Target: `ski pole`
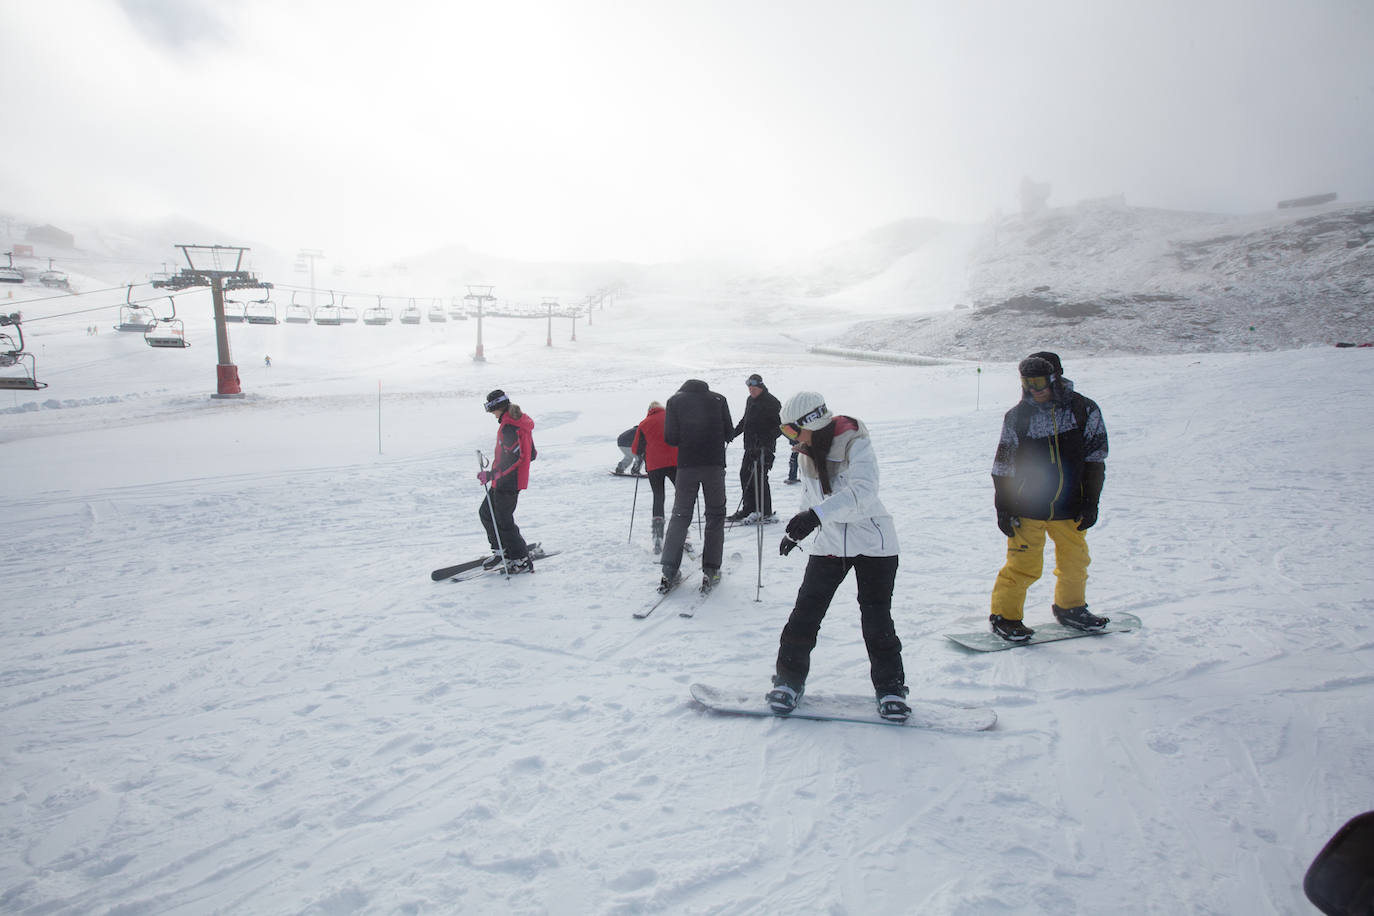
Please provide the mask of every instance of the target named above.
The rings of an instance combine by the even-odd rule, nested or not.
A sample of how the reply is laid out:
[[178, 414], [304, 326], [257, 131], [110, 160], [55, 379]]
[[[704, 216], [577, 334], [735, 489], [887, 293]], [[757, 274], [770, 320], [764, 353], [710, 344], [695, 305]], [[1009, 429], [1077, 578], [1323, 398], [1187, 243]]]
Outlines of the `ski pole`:
[[632, 538], [633, 526], [637, 504], [637, 492], [639, 484], [639, 479], [637, 475], [634, 491], [634, 496], [632, 502], [632, 509], [629, 527], [629, 534], [627, 538], [627, 543], [632, 543]]
[[765, 482], [763, 453], [760, 449], [756, 454], [754, 487], [756, 507], [759, 514], [757, 529], [757, 549], [758, 553], [756, 595], [756, 602], [761, 600], [764, 529], [764, 510], [772, 506], [765, 506], [764, 491]]
[[[488, 511], [497, 544], [497, 550], [501, 557], [501, 564], [505, 577], [509, 582], [510, 574], [505, 561], [504, 552], [491, 494], [491, 486], [488, 480], [484, 480], [483, 484]], [[480, 449], [476, 451], [479, 461], [479, 469], [485, 471], [489, 463]]]

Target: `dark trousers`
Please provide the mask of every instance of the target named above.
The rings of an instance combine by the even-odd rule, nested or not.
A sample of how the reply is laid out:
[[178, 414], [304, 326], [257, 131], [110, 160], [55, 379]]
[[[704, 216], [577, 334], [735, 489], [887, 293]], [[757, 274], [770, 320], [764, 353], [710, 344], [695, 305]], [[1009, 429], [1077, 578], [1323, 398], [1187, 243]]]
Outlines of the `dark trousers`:
[[856, 576], [862, 631], [870, 662], [871, 681], [877, 694], [900, 693], [905, 681], [900, 642], [891, 615], [891, 603], [899, 557], [840, 557], [811, 555], [808, 559], [805, 574], [789, 619], [782, 632], [776, 666], [775, 682], [799, 689], [804, 686], [810, 667], [810, 655], [816, 644], [819, 629], [837, 589], [852, 567]]
[[490, 503], [485, 497], [479, 509], [479, 516], [486, 532], [492, 551], [503, 550], [506, 559], [522, 559], [528, 554], [527, 546], [515, 521], [514, 516], [520, 492], [490, 489]]
[[[741, 511], [747, 513], [758, 511], [765, 515], [772, 513], [771, 490], [767, 476], [774, 462], [775, 453], [764, 450], [746, 450], [740, 469], [740, 478], [742, 490]], [[760, 456], [763, 462], [760, 467]]]
[[677, 467], [675, 479], [675, 501], [660, 559], [665, 575], [675, 574], [680, 566], [685, 538], [693, 516], [698, 490], [700, 490], [705, 508], [705, 526], [702, 565], [703, 570], [718, 570], [722, 564], [724, 520], [726, 512], [725, 467]]
[[673, 481], [676, 488], [676, 466], [670, 466], [650, 471], [648, 475], [649, 482], [652, 492], [652, 517], [658, 519], [665, 518], [665, 479]]
[[791, 451], [790, 455], [788, 475], [787, 479], [790, 481], [796, 481], [799, 479], [798, 474], [798, 463], [799, 453], [795, 451]]

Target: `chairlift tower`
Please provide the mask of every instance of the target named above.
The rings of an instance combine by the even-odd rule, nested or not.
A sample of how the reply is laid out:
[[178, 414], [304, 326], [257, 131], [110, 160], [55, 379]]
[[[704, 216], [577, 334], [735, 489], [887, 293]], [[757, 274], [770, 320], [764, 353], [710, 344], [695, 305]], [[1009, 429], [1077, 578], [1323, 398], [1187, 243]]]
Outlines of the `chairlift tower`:
[[558, 301], [557, 297], [544, 297], [542, 301], [548, 310], [547, 341], [546, 346], [553, 347], [552, 338], [552, 323], [553, 311], [558, 305]]
[[251, 249], [235, 246], [178, 244], [189, 265], [167, 281], [165, 285], [177, 289], [207, 285], [211, 289], [217, 341], [217, 389], [211, 398], [228, 399], [243, 397], [237, 367], [232, 362], [225, 314], [224, 293], [226, 282], [232, 284], [231, 289], [258, 285], [256, 278], [249, 272], [242, 269], [243, 254]]
[[477, 362], [485, 361], [482, 339], [482, 320], [484, 303], [488, 301], [494, 302], [497, 298], [492, 295], [493, 286], [467, 285], [468, 294], [463, 298], [475, 301], [477, 305], [477, 334], [476, 347], [473, 359]]

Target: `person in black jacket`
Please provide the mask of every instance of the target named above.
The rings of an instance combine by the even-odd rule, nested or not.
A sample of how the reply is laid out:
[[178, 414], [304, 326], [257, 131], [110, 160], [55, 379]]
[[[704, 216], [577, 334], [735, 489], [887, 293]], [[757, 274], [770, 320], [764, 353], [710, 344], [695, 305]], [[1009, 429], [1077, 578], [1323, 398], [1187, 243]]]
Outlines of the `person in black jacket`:
[[776, 441], [780, 435], [780, 402], [768, 390], [759, 374], [753, 373], [746, 381], [749, 393], [741, 420], [734, 428], [731, 440], [742, 433], [744, 437], [744, 452], [740, 468], [742, 495], [740, 508], [727, 518], [736, 523], [757, 512], [760, 520], [773, 514], [768, 476], [775, 459]]
[[1052, 613], [1062, 624], [1086, 631], [1102, 630], [1110, 620], [1088, 612], [1086, 601], [1087, 570], [1090, 560], [1085, 532], [1096, 523], [1108, 449], [1107, 433], [1098, 404], [1076, 392], [1072, 382], [1064, 378], [1059, 356], [1042, 350], [1019, 363], [1022, 393], [1019, 403], [1006, 413], [992, 471], [997, 526], [1007, 539], [1007, 561], [997, 576], [991, 598], [991, 630], [1010, 642], [1026, 641], [1035, 632], [1023, 624], [1027, 589], [1043, 573], [1043, 554], [1047, 537], [1054, 541], [1056, 584]]
[[703, 590], [709, 590], [719, 579], [723, 554], [724, 520], [726, 510], [725, 473], [725, 445], [733, 436], [733, 426], [727, 401], [723, 395], [712, 391], [704, 380], [688, 379], [666, 404], [663, 435], [666, 444], [678, 448], [674, 504], [660, 559], [663, 574], [658, 590], [665, 592], [678, 585], [684, 543], [693, 515], [699, 489], [705, 504], [705, 530], [702, 554]]

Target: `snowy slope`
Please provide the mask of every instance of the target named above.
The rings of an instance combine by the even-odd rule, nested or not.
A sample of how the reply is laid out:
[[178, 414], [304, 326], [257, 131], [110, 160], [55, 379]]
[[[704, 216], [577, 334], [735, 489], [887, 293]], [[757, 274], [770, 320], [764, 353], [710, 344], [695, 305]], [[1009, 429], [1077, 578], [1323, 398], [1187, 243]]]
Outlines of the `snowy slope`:
[[[1101, 523], [1093, 530], [1092, 608], [1141, 615], [1142, 632], [985, 655], [961, 652], [941, 634], [985, 625], [987, 596], [1002, 553], [987, 476], [1002, 414], [1017, 394], [1011, 362], [901, 368], [809, 355], [796, 339], [825, 338], [836, 316], [706, 297], [626, 298], [573, 329], [505, 318], [485, 323], [486, 363], [472, 362], [475, 325], [232, 328], [246, 399], [212, 402], [215, 358], [204, 293], [181, 297], [192, 349], [160, 353], [110, 329], [118, 294], [99, 312], [73, 314], [73, 300], [25, 306], [46, 392], [0, 392], [5, 637], [0, 650], [0, 911], [19, 913], [1283, 913], [1306, 912], [1300, 877], [1329, 834], [1371, 799], [1374, 667], [1374, 499], [1366, 483], [1374, 394], [1374, 351], [1317, 348], [1279, 352], [1070, 358], [1067, 373], [1102, 405], [1113, 442]], [[655, 583], [647, 488], [609, 477], [617, 434], [689, 377], [705, 378], [741, 410], [746, 375], [757, 369], [780, 398], [807, 386], [869, 424], [904, 547], [895, 612], [915, 695], [995, 707], [1000, 723], [989, 733], [959, 734], [712, 716], [686, 690], [696, 680], [762, 691], [803, 564], [745, 530], [727, 534], [728, 579], [696, 618], [630, 618]], [[535, 418], [539, 457], [517, 515], [528, 537], [565, 551], [527, 578], [432, 584], [430, 569], [481, 553], [475, 450], [491, 450], [495, 427], [479, 405], [488, 389], [502, 386]], [[842, 586], [814, 657], [813, 692], [863, 692], [868, 681], [852, 586]], [[1031, 622], [1048, 618], [1049, 582], [1032, 590]], [[1024, 333], [1018, 355], [1058, 340]]]
[[1245, 351], [1374, 339], [1374, 204], [1336, 204], [1244, 216], [1184, 213], [1135, 208], [1111, 201], [1057, 209], [1033, 218], [1012, 217], [982, 227], [981, 236], [964, 263], [967, 273], [961, 292], [946, 299], [939, 312], [917, 284], [933, 275], [929, 268], [885, 279], [888, 285], [908, 288], [906, 316], [881, 318], [854, 328], [841, 340], [843, 346], [1008, 360], [1022, 351], [1021, 342], [1028, 330], [1075, 354]]

